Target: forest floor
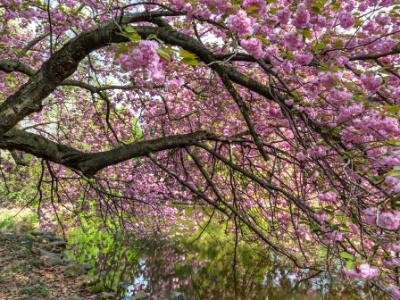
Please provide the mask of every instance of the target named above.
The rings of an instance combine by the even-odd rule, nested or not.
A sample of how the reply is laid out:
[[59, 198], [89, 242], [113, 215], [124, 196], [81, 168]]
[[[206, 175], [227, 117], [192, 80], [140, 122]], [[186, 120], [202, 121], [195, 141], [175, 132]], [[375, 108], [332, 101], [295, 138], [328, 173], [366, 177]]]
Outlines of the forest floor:
[[5, 208], [0, 208], [0, 300], [40, 300], [44, 299], [51, 300], [74, 300], [93, 299], [85, 285], [85, 281], [84, 274], [66, 273], [69, 264], [62, 259], [62, 252], [63, 242], [56, 237], [39, 231], [33, 227], [29, 213], [21, 212], [14, 218], [15, 213], [19, 211], [15, 209]]

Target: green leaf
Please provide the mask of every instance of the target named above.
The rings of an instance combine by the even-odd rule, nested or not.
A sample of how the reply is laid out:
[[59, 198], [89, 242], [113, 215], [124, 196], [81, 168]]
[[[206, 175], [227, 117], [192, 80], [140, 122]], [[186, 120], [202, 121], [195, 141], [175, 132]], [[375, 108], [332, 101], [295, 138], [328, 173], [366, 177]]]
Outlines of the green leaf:
[[149, 40], [155, 40], [159, 42], [161, 44], [163, 44], [163, 41], [162, 41], [158, 38], [156, 34], [152, 34], [148, 35], [146, 39]]
[[355, 262], [351, 260], [348, 260], [346, 263], [346, 268], [349, 269], [353, 269], [355, 266]]
[[341, 228], [341, 224], [329, 224], [329, 228], [334, 231], [337, 230], [339, 230]]
[[349, 260], [354, 261], [354, 256], [348, 253], [349, 252], [342, 251], [341, 253], [340, 251], [340, 256], [345, 259]]
[[272, 8], [267, 12], [270, 14], [274, 15], [280, 10], [278, 8], [274, 7]]
[[261, 35], [255, 35], [256, 38], [260, 40], [263, 44], [263, 45], [267, 46], [270, 45], [270, 42], [265, 36]]
[[168, 49], [161, 47], [162, 48], [158, 48], [156, 49], [157, 53], [161, 56], [160, 57], [167, 61], [171, 61], [171, 57], [169, 53]]
[[321, 231], [320, 227], [317, 225], [313, 223], [311, 223], [310, 226], [310, 228], [313, 233], [317, 233]]
[[336, 2], [335, 2], [331, 5], [331, 9], [334, 11], [339, 11], [341, 7], [340, 2], [338, 1]]
[[127, 36], [130, 40], [131, 41], [134, 43], [138, 43], [141, 39], [141, 36], [139, 34], [135, 33], [130, 33], [128, 34], [127, 35]]
[[139, 35], [134, 27], [130, 26], [126, 26], [124, 29], [124, 35], [132, 41], [132, 42], [137, 43], [141, 40], [141, 36]]
[[254, 12], [258, 10], [259, 10], [259, 6], [255, 5], [251, 6], [250, 6], [246, 8], [246, 11], [249, 12]]
[[304, 29], [300, 30], [300, 32], [304, 38], [311, 39], [312, 37], [312, 35], [310, 29]]
[[186, 58], [182, 58], [181, 61], [182, 62], [185, 64], [193, 66], [195, 66], [199, 65], [199, 61], [195, 58], [191, 58], [185, 57]]
[[153, 40], [158, 40], [158, 38], [156, 34], [149, 34], [151, 35], [147, 36], [147, 39], [150, 40], [155, 39]]
[[315, 46], [315, 50], [319, 51], [325, 49], [327, 45], [327, 43], [322, 41], [323, 42], [318, 42]]
[[186, 58], [196, 59], [197, 57], [196, 55], [186, 50], [180, 50], [179, 55], [181, 56], [179, 57]]
[[400, 176], [400, 171], [396, 170], [394, 170], [389, 172], [388, 171], [387, 175], [392, 176]]
[[387, 144], [393, 146], [400, 146], [400, 140], [392, 139], [394, 140], [388, 140], [384, 142]]
[[312, 5], [312, 9], [315, 14], [317, 14], [321, 13], [324, 8], [325, 4], [326, 4], [327, 0], [315, 0]]
[[137, 32], [134, 27], [130, 26], [126, 26], [125, 28], [124, 26], [124, 32], [129, 33], [137, 33]]
[[398, 113], [400, 110], [400, 105], [385, 105], [384, 107], [386, 111], [390, 112], [391, 113]]
[[336, 40], [333, 44], [333, 45], [335, 48], [339, 48], [343, 47], [343, 41], [341, 40]]
[[254, 5], [254, 6], [247, 7], [245, 10], [246, 10], [249, 15], [256, 16], [258, 15], [258, 10], [260, 9], [259, 6]]
[[119, 44], [118, 47], [118, 49], [115, 54], [115, 58], [118, 59], [122, 53], [123, 54], [129, 52], [129, 51], [131, 48], [126, 44]]
[[294, 53], [292, 51], [288, 51], [282, 55], [283, 57], [289, 59], [293, 59], [294, 57]]
[[361, 94], [357, 94], [355, 93], [352, 98], [354, 101], [361, 102], [365, 102], [366, 100], [366, 99], [365, 95]]

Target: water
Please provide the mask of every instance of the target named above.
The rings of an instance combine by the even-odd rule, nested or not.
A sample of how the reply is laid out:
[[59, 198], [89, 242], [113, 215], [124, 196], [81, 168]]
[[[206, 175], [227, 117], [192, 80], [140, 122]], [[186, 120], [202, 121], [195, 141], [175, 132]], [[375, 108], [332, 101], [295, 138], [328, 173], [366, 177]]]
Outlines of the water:
[[100, 232], [97, 228], [72, 238], [72, 250], [77, 261], [91, 264], [95, 267], [89, 275], [97, 279], [93, 289], [97, 291], [106, 290], [116, 292], [122, 300], [154, 299], [177, 299], [181, 300], [204, 299], [228, 300], [233, 299], [266, 299], [270, 300], [293, 299], [305, 300], [322, 299], [388, 299], [367, 282], [352, 283], [341, 276], [340, 268], [332, 272], [293, 268], [288, 261], [271, 253], [262, 243], [240, 241], [236, 248], [231, 235], [227, 234], [223, 226], [214, 225], [200, 238], [195, 240], [196, 234], [188, 233], [178, 236], [161, 237], [157, 236], [138, 239], [125, 233], [113, 235], [104, 232]]
[[[271, 264], [271, 261], [267, 261], [267, 256], [263, 259], [257, 258], [248, 262], [238, 262], [235, 273], [231, 261], [232, 257], [225, 255], [219, 255], [223, 248], [213, 257], [204, 257], [202, 253], [189, 251], [182, 253], [182, 249], [176, 249], [176, 245], [163, 244], [144, 252], [138, 264], [135, 276], [131, 282], [126, 282], [122, 300], [153, 299], [237, 299], [353, 299], [386, 299], [380, 293], [364, 283], [353, 284], [347, 281], [338, 274], [333, 275], [325, 272], [318, 273], [307, 269], [293, 269]], [[242, 255], [240, 259], [246, 259]]]

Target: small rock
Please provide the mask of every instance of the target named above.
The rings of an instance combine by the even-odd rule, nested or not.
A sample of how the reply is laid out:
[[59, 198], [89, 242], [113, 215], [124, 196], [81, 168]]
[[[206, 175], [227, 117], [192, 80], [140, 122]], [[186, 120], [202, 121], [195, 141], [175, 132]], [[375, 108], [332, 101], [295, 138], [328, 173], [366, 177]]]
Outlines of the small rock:
[[51, 232], [45, 232], [37, 230], [35, 230], [30, 232], [31, 235], [34, 236], [37, 241], [42, 243], [46, 243], [54, 241], [60, 241], [60, 240], [56, 235], [55, 233]]
[[100, 299], [105, 300], [112, 299], [116, 299], [116, 294], [112, 292], [103, 292], [99, 295], [101, 295], [100, 298]]
[[67, 242], [62, 240], [59, 240], [51, 242], [47, 245], [49, 246], [54, 247], [60, 247], [65, 248], [67, 244]]
[[56, 253], [60, 253], [64, 251], [66, 246], [66, 243], [67, 242], [59, 240], [61, 241], [55, 241], [47, 243], [42, 245], [42, 249], [43, 248], [48, 251]]
[[64, 272], [66, 276], [69, 276], [73, 277], [78, 276], [85, 274], [85, 269], [80, 265], [75, 263], [71, 263], [65, 267]]
[[62, 259], [60, 255], [53, 253], [43, 249], [39, 248], [39, 251], [40, 259], [44, 265], [48, 265], [53, 266], [58, 265], [62, 265], [65, 263], [63, 259]]
[[59, 239], [55, 234], [51, 232], [48, 232], [44, 234], [43, 237], [45, 239], [49, 241], [59, 241]]
[[44, 234], [44, 232], [42, 232], [44, 231], [34, 230], [29, 233], [34, 236], [39, 236]]
[[90, 286], [93, 282], [91, 281], [93, 281], [89, 276], [85, 275], [82, 275], [76, 278], [76, 283], [77, 281], [78, 286], [83, 287]]
[[87, 263], [84, 263], [81, 265], [85, 272], [86, 273], [92, 269], [92, 266], [91, 265]]

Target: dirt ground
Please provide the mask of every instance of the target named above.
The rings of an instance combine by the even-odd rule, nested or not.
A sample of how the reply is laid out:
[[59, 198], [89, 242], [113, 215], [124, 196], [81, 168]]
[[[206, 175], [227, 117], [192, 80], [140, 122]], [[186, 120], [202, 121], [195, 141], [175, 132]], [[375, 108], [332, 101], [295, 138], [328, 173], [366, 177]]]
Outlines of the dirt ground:
[[48, 264], [35, 249], [40, 242], [37, 237], [26, 232], [21, 232], [14, 228], [10, 230], [0, 230], [0, 300], [40, 300], [44, 299], [49, 300], [77, 300], [90, 299], [90, 294], [83, 285], [83, 281], [81, 277], [71, 277], [64, 275], [64, 265]]

